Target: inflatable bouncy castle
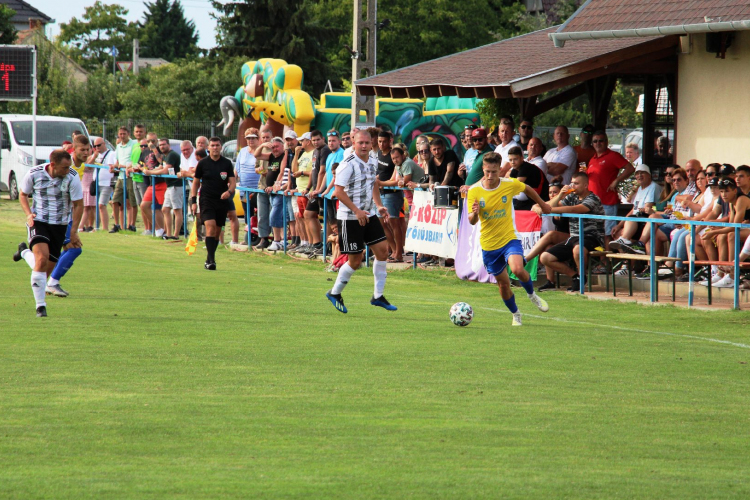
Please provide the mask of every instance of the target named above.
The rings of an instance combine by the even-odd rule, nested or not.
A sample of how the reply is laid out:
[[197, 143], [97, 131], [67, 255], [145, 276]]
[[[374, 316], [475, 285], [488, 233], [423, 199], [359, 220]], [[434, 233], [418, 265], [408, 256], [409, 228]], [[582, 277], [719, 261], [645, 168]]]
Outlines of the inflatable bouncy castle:
[[[249, 127], [259, 127], [264, 124], [270, 126], [276, 135], [282, 135], [285, 127], [293, 129], [298, 135], [315, 128], [323, 132], [333, 129], [343, 132], [351, 130], [351, 93], [333, 92], [321, 94], [317, 105], [307, 92], [303, 91], [303, 72], [300, 67], [280, 59], [262, 59], [247, 62], [241, 68], [242, 84], [234, 95], [222, 98], [220, 105], [225, 136], [230, 134], [234, 120], [241, 120], [238, 135], [238, 143], [243, 144], [244, 131]], [[396, 142], [404, 142], [414, 155], [413, 143], [417, 136], [425, 134], [435, 137], [443, 137], [449, 146], [462, 156], [464, 149], [458, 138], [466, 126], [472, 124], [479, 125], [479, 116], [475, 109], [477, 98], [461, 98], [447, 97], [420, 99], [399, 99], [381, 98], [376, 100], [376, 125], [393, 132]]]

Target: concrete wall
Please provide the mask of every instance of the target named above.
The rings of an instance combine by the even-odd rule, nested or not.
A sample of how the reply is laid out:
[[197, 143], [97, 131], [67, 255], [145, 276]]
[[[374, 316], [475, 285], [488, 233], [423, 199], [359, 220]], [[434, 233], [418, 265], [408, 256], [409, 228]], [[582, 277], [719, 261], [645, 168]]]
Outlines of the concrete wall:
[[750, 164], [750, 31], [736, 32], [731, 47], [727, 50], [725, 59], [716, 58], [715, 54], [706, 52], [706, 36], [702, 34], [692, 35], [692, 51], [688, 54], [678, 54], [678, 102], [676, 132], [677, 136], [677, 163], [683, 166], [688, 159], [696, 158], [704, 165], [711, 162], [728, 163], [735, 165]]

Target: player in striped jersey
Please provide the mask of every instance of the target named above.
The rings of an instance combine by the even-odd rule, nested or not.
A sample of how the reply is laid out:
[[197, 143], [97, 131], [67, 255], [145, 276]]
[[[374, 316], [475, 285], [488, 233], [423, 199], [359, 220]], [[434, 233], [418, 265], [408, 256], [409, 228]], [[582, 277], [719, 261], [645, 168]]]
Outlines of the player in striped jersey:
[[[59, 259], [72, 213], [72, 224], [69, 235], [71, 247], [80, 249], [82, 245], [78, 233], [78, 229], [83, 213], [83, 195], [81, 182], [79, 176], [71, 167], [71, 155], [63, 150], [54, 150], [50, 156], [50, 163], [32, 168], [22, 181], [19, 200], [26, 217], [29, 244], [21, 243], [18, 251], [14, 256], [15, 262], [24, 259], [32, 268], [31, 285], [35, 300], [37, 317], [47, 317], [45, 294], [47, 275], [51, 273]], [[33, 210], [29, 204], [29, 196], [33, 196]]]
[[370, 304], [392, 311], [398, 309], [387, 301], [383, 294], [386, 278], [387, 243], [383, 226], [378, 218], [378, 213], [383, 219], [383, 225], [388, 223], [388, 211], [381, 202], [377, 177], [377, 159], [371, 157], [372, 141], [369, 131], [358, 131], [354, 138], [354, 154], [345, 157], [336, 170], [335, 187], [336, 197], [340, 203], [337, 216], [339, 231], [339, 241], [341, 252], [348, 255], [348, 262], [341, 266], [334, 287], [325, 294], [337, 310], [343, 313], [347, 312], [341, 293], [356, 269], [360, 267], [366, 244], [376, 256], [373, 264], [374, 294]]

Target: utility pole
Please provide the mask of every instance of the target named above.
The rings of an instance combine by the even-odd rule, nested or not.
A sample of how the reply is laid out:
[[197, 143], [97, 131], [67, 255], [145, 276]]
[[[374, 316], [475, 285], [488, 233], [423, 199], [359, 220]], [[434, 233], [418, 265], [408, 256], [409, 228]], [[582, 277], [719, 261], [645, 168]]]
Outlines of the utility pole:
[[135, 75], [139, 74], [139, 40], [134, 38], [133, 43], [133, 74]]
[[[361, 96], [353, 82], [376, 74], [376, 60], [377, 0], [354, 0], [353, 35], [353, 43], [351, 52], [352, 64], [352, 108], [351, 127], [354, 128], [359, 122], [360, 111], [365, 111], [365, 123], [360, 125], [375, 126], [375, 96]], [[364, 4], [366, 3], [366, 16], [363, 21]]]

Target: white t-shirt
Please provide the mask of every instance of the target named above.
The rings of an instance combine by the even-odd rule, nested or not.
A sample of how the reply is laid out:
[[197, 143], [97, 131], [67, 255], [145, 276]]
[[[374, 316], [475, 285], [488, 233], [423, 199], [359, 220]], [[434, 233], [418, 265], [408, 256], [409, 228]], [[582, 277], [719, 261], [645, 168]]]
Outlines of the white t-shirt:
[[[113, 165], [117, 159], [115, 153], [109, 150], [104, 153], [100, 153], [96, 158], [95, 163], [105, 166]], [[108, 169], [97, 169], [99, 174], [98, 180], [98, 185], [101, 187], [105, 187], [110, 186], [113, 175]]]
[[186, 171], [191, 169], [197, 166], [198, 162], [195, 156], [195, 151], [194, 149], [189, 158], [185, 158], [184, 154], [181, 154], [180, 159], [180, 171]]
[[577, 155], [573, 147], [566, 145], [565, 147], [559, 150], [555, 148], [548, 150], [544, 157], [544, 159], [547, 164], [552, 163], [561, 163], [567, 165], [567, 169], [562, 173], [563, 184], [570, 184], [575, 168], [577, 161]]
[[658, 203], [662, 189], [660, 185], [652, 181], [646, 188], [639, 187], [633, 200], [633, 207], [639, 209], [643, 209], [646, 203], [650, 203], [654, 204]]
[[508, 151], [513, 147], [520, 146], [515, 140], [511, 140], [508, 144], [504, 146], [501, 144], [495, 148], [494, 152], [500, 154], [502, 158], [502, 162], [501, 166], [508, 162]]

